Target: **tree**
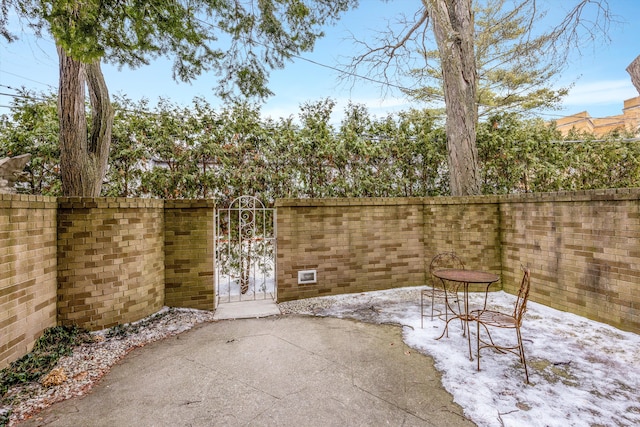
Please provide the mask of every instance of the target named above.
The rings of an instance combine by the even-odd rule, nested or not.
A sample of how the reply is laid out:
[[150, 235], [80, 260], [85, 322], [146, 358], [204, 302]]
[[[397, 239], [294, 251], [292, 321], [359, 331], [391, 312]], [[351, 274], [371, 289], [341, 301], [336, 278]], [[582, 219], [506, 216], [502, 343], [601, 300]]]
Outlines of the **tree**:
[[56, 96], [51, 93], [36, 93], [22, 89], [14, 99], [11, 111], [11, 116], [4, 115], [0, 116], [0, 158], [21, 155], [26, 153], [31, 154], [31, 159], [26, 166], [17, 186], [17, 191], [32, 194], [56, 196], [60, 191], [60, 183], [59, 162], [60, 152], [57, 142], [59, 130], [57, 117]]
[[[481, 189], [476, 139], [476, 125], [480, 100], [494, 106], [506, 107], [515, 105], [528, 108], [552, 105], [565, 90], [552, 91], [544, 86], [550, 76], [543, 78], [545, 71], [560, 71], [560, 68], [531, 68], [531, 64], [544, 57], [562, 64], [571, 48], [581, 48], [584, 35], [593, 39], [598, 31], [606, 32], [606, 26], [610, 18], [607, 0], [575, 0], [575, 7], [569, 11], [564, 19], [550, 30], [536, 35], [536, 24], [544, 15], [540, 13], [539, 0], [520, 0], [508, 3], [501, 0], [423, 0], [413, 18], [401, 17], [396, 28], [389, 26], [374, 46], [363, 42], [364, 50], [351, 64], [351, 68], [368, 67], [370, 72], [388, 80], [393, 76], [410, 76], [417, 80], [409, 92], [424, 98], [445, 102], [447, 143], [450, 186], [452, 195], [465, 195], [480, 194]], [[441, 88], [426, 88], [420, 83], [423, 77], [436, 77], [442, 81]], [[590, 22], [581, 18], [589, 5], [597, 10], [596, 19]], [[429, 44], [428, 30], [432, 31], [437, 50], [433, 51]], [[416, 72], [417, 53], [424, 61], [421, 72]], [[475, 12], [482, 16], [480, 29], [484, 28], [484, 32], [478, 30], [475, 19]], [[524, 87], [531, 94], [524, 97], [521, 92]], [[490, 85], [480, 86], [481, 77]], [[432, 62], [436, 51], [437, 63]], [[532, 53], [537, 56], [526, 58]], [[530, 103], [533, 98], [538, 102]]]
[[[552, 31], [531, 35], [536, 23], [543, 19], [546, 11], [537, 9], [535, 2], [526, 1], [515, 4], [511, 1], [503, 0], [493, 0], [486, 2], [478, 2], [473, 5], [475, 26], [474, 36], [476, 69], [478, 73], [476, 99], [479, 117], [484, 117], [506, 110], [528, 111], [534, 109], [552, 109], [559, 105], [562, 99], [568, 92], [567, 87], [553, 88], [554, 81], [564, 68], [566, 62], [559, 56], [552, 46], [558, 35]], [[442, 73], [437, 49], [430, 50], [426, 47], [419, 52], [424, 56], [426, 66], [410, 70], [409, 74], [415, 81], [418, 88], [407, 92], [417, 99], [427, 100], [444, 97]]]
[[476, 103], [477, 77], [474, 49], [474, 23], [471, 8], [471, 0], [426, 0], [425, 4], [433, 21], [433, 30], [440, 55], [447, 118], [446, 125], [448, 156], [450, 175], [450, 187], [454, 195], [469, 195], [480, 194], [480, 181], [477, 148], [475, 140], [477, 115]]
[[140, 189], [141, 178], [145, 167], [149, 162], [149, 150], [146, 146], [146, 134], [154, 125], [152, 119], [153, 115], [148, 108], [148, 102], [145, 98], [135, 103], [124, 96], [117, 96], [113, 104], [115, 111], [114, 121], [109, 158], [109, 165], [102, 192], [104, 196], [119, 197], [139, 197], [145, 194]]
[[[339, 128], [334, 128], [329, 121], [335, 103], [328, 99], [302, 105], [299, 112], [304, 125], [295, 125], [291, 117], [277, 121], [261, 119], [258, 106], [246, 103], [233, 104], [215, 111], [204, 100], [196, 99], [188, 109], [164, 100], [151, 107], [145, 99], [135, 103], [120, 96], [114, 103], [115, 113], [107, 181], [102, 194], [115, 197], [214, 198], [217, 206], [227, 206], [240, 195], [253, 194], [270, 206], [279, 197], [422, 197], [448, 194], [446, 137], [438, 114], [430, 111], [410, 110], [378, 119], [372, 118], [363, 105], [349, 105], [345, 110]], [[499, 113], [491, 116], [477, 125], [478, 157], [483, 194], [640, 187], [640, 144], [635, 143], [631, 133], [612, 132], [604, 140], [585, 133], [572, 132], [564, 140], [554, 125], [539, 119], [525, 119], [517, 113]], [[21, 91], [13, 102], [11, 115], [0, 115], [0, 158], [31, 154], [31, 160], [16, 182], [16, 190], [28, 194], [60, 195], [57, 101], [54, 94], [36, 94]]]
[[479, 124], [477, 138], [482, 180], [483, 194], [505, 194], [519, 192], [557, 191], [561, 189], [568, 170], [573, 164], [567, 155], [566, 148], [563, 144], [553, 142], [561, 140], [561, 133], [555, 129], [555, 125], [546, 123], [541, 119], [523, 120], [517, 113], [503, 113], [491, 116], [486, 122]]
[[[244, 1], [216, 0], [123, 0], [118, 2], [61, 0], [0, 0], [0, 33], [10, 42], [14, 37], [8, 29], [8, 18], [13, 8], [37, 33], [50, 32], [56, 43], [60, 61], [59, 110], [62, 186], [64, 195], [99, 196], [106, 171], [114, 114], [100, 66], [103, 61], [134, 67], [139, 66], [161, 56], [174, 57], [173, 77], [188, 82], [204, 72], [213, 71], [219, 76], [218, 93], [223, 97], [244, 96], [267, 97], [270, 93], [266, 85], [269, 69], [281, 68], [290, 56], [312, 49], [317, 38], [322, 36], [321, 26], [334, 20], [357, 0], [248, 0]], [[85, 107], [85, 88], [89, 96], [91, 116], [87, 119]]]
[[169, 199], [178, 198], [194, 198], [197, 194], [195, 179], [198, 167], [193, 158], [195, 141], [191, 138], [192, 134], [198, 132], [189, 126], [189, 110], [180, 107], [165, 99], [161, 99], [150, 118], [151, 126], [146, 130], [141, 138], [149, 156], [152, 166], [142, 174], [141, 180], [145, 191], [156, 197]]
[[308, 197], [314, 198], [329, 197], [333, 196], [332, 191], [332, 168], [331, 159], [335, 151], [335, 130], [330, 121], [335, 102], [334, 100], [328, 98], [312, 102], [308, 102], [300, 106], [299, 118], [302, 123], [302, 127], [298, 135], [298, 141], [293, 150], [300, 180]]
[[409, 196], [434, 196], [448, 194], [448, 180], [443, 178], [446, 174], [447, 159], [446, 148], [446, 137], [436, 112], [415, 110], [399, 113], [398, 127], [394, 139], [390, 144], [390, 148], [394, 155], [394, 167], [399, 171], [395, 174], [402, 177], [402, 190], [398, 195]]
[[260, 110], [257, 106], [247, 103], [235, 103], [222, 111], [219, 116], [221, 125], [216, 134], [218, 142], [222, 145], [222, 154], [224, 159], [220, 169], [223, 198], [219, 201], [219, 205], [228, 206], [235, 199], [244, 195], [251, 195], [266, 201], [268, 198], [266, 184], [268, 173], [265, 167], [263, 148], [268, 137], [260, 117]]

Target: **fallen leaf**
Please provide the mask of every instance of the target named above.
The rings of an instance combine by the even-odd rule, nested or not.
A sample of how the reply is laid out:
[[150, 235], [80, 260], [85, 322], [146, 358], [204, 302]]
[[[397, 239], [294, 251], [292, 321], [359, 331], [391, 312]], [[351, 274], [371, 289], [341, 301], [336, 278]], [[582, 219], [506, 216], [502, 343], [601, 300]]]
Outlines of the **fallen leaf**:
[[67, 376], [63, 368], [55, 368], [48, 373], [41, 381], [41, 384], [45, 387], [57, 386], [67, 381]]

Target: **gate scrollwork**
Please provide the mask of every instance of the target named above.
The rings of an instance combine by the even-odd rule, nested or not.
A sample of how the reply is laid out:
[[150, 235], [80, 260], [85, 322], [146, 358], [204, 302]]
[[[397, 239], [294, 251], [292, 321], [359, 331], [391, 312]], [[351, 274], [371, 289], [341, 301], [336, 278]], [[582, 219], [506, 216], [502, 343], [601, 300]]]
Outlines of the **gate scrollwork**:
[[218, 302], [228, 302], [262, 298], [276, 298], [275, 275], [275, 210], [266, 208], [262, 202], [253, 196], [241, 196], [232, 202], [229, 208], [218, 210], [216, 216], [216, 287]]

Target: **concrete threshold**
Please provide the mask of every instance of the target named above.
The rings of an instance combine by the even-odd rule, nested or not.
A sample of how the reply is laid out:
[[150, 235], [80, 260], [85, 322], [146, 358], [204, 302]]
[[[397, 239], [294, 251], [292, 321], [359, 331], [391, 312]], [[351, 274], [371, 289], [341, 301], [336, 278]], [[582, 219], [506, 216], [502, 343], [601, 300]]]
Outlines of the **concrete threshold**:
[[236, 302], [220, 303], [216, 309], [214, 315], [214, 320], [242, 319], [267, 317], [281, 314], [278, 305], [271, 299], [260, 299], [256, 300], [242, 301]]

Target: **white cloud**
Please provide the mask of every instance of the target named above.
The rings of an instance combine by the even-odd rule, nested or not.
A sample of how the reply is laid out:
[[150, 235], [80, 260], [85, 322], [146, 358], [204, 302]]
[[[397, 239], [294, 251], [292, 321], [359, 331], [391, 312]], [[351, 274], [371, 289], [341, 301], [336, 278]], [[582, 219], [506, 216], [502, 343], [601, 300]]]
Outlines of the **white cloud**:
[[606, 80], [594, 82], [582, 83], [578, 83], [574, 88], [570, 90], [569, 94], [562, 103], [566, 106], [583, 106], [586, 111], [592, 105], [615, 104], [622, 108], [624, 100], [638, 96], [636, 89], [628, 79], [624, 80]]
[[[345, 110], [350, 103], [358, 105], [364, 105], [371, 116], [383, 117], [390, 113], [409, 110], [411, 108], [422, 108], [421, 104], [403, 97], [343, 97], [336, 97], [328, 96], [335, 101], [332, 117], [332, 123], [337, 126], [343, 118]], [[297, 119], [300, 111], [300, 106], [307, 102], [313, 102], [323, 98], [315, 98], [301, 99], [291, 98], [284, 100], [285, 98], [278, 99], [274, 98], [266, 103], [261, 110], [263, 117], [270, 117], [275, 120], [284, 117], [292, 116]]]

